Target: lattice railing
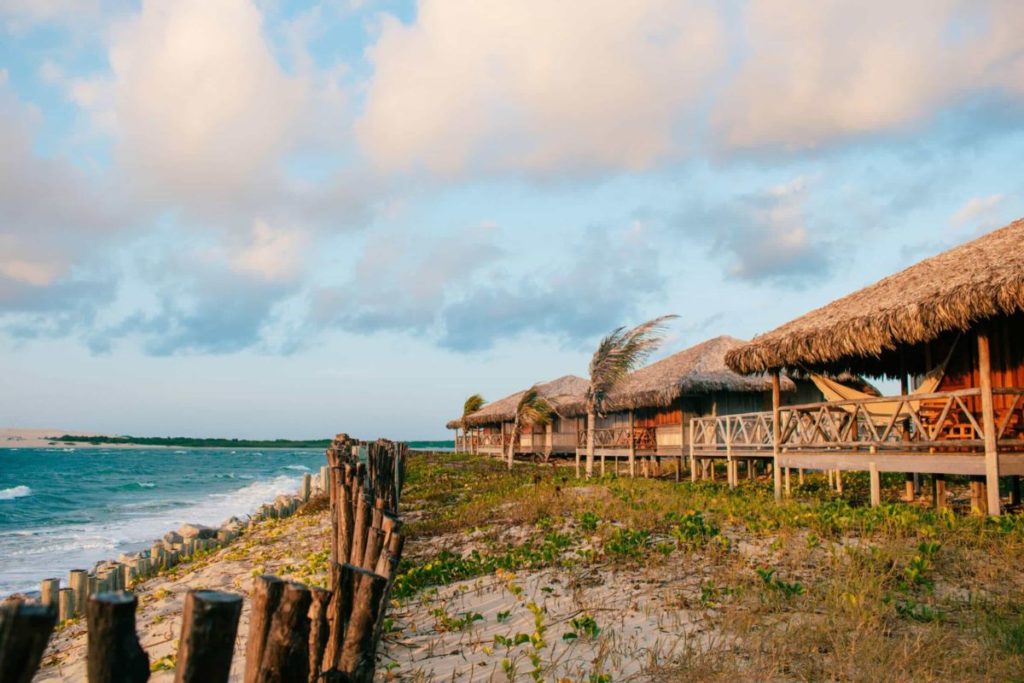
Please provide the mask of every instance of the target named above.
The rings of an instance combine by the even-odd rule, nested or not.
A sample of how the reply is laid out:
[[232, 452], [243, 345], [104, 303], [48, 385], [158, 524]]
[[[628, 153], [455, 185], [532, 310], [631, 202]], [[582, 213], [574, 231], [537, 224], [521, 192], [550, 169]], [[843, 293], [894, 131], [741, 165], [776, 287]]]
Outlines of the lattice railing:
[[[847, 400], [785, 407], [780, 413], [781, 446], [788, 450], [865, 450], [872, 447], [878, 450], [922, 451], [981, 450], [984, 444], [984, 431], [982, 426], [980, 389], [973, 389], [918, 395]], [[772, 451], [773, 416], [771, 411], [692, 419], [691, 428], [694, 449], [697, 453]], [[1002, 388], [993, 390], [996, 438], [1000, 448], [1024, 449], [1024, 388]]]
[[[594, 448], [628, 449], [630, 441], [630, 427], [617, 427], [615, 428], [594, 429]], [[647, 427], [633, 427], [632, 432], [633, 446], [635, 450], [656, 450], [656, 429]], [[585, 449], [587, 445], [587, 432], [584, 428], [577, 433], [577, 446]]]

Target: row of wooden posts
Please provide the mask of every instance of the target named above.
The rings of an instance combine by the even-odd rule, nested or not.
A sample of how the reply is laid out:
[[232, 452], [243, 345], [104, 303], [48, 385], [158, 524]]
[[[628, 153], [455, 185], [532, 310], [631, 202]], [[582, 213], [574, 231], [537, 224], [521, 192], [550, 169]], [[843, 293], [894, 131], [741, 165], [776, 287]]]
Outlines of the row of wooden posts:
[[[267, 575], [256, 577], [252, 596], [244, 682], [248, 683], [306, 683], [340, 681], [372, 681], [377, 650], [403, 544], [398, 506], [404, 475], [406, 445], [387, 441], [358, 442], [340, 433], [327, 451], [328, 465], [321, 469], [317, 487], [331, 496], [331, 548], [330, 589], [308, 586]], [[87, 626], [87, 673], [89, 683], [134, 683], [149, 680], [149, 658], [139, 643], [135, 623], [137, 597], [126, 590], [133, 583], [189, 555], [179, 551], [156, 553], [151, 549], [107, 572], [91, 575], [83, 570], [71, 571], [68, 588], [60, 589], [58, 579], [46, 579], [39, 602], [11, 599], [0, 604], [0, 682], [29, 683], [38, 668], [57, 620], [85, 614]], [[175, 682], [220, 683], [228, 680], [242, 605], [241, 594], [193, 589], [186, 596], [176, 665]], [[298, 497], [277, 499], [274, 505], [263, 506], [250, 521], [289, 516], [312, 494], [312, 478], [306, 474]], [[222, 545], [235, 537], [229, 534], [212, 539], [196, 539], [192, 552]]]

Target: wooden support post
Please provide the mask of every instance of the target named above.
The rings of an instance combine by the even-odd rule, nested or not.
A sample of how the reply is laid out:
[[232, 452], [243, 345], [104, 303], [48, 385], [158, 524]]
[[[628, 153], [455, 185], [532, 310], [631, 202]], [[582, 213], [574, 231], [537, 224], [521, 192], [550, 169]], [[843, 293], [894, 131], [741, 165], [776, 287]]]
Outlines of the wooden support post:
[[774, 496], [777, 503], [782, 501], [782, 488], [781, 471], [779, 463], [779, 459], [781, 452], [781, 412], [780, 408], [781, 398], [779, 370], [774, 370], [771, 375], [772, 387], [772, 403], [773, 421], [772, 426], [773, 456]]
[[835, 476], [836, 490], [839, 495], [843, 495], [842, 471], [838, 469], [835, 472]]
[[244, 679], [244, 683], [256, 683], [274, 613], [276, 612], [286, 583], [273, 575], [262, 575], [255, 578], [249, 618], [249, 632], [246, 650], [246, 665]]
[[633, 410], [631, 408], [628, 412], [628, 457], [629, 477], [635, 477], [636, 473], [635, 468], [635, 441], [634, 437], [635, 419]]
[[726, 441], [726, 465], [727, 483], [730, 488], [735, 488], [736, 484], [736, 480], [734, 468], [734, 462], [732, 456], [732, 436], [728, 418], [726, 418], [725, 443]]
[[695, 455], [695, 448], [693, 440], [693, 429], [691, 423], [689, 450], [690, 476], [691, 482], [696, 482], [698, 477], [697, 468], [697, 461]]
[[971, 502], [971, 509], [973, 514], [984, 516], [989, 513], [985, 479], [983, 476], [972, 475], [970, 484]]
[[141, 646], [137, 637], [135, 615], [137, 600], [133, 594], [124, 592], [110, 592], [90, 596], [87, 606], [87, 674], [89, 683], [144, 683], [150, 676], [148, 656]]
[[834, 489], [834, 470], [831, 469], [827, 470], [827, 475], [828, 483], [830, 490]]
[[914, 491], [914, 478], [913, 473], [905, 473], [905, 482], [904, 501], [909, 503], [913, 502], [915, 498]]
[[803, 487], [804, 483], [804, 468], [798, 468], [798, 485]]
[[26, 603], [18, 598], [0, 603], [0, 681], [7, 683], [30, 683], [38, 668], [57, 619], [57, 612], [54, 606]]
[[311, 602], [311, 594], [308, 588], [299, 583], [286, 583], [277, 608], [273, 616], [256, 678], [256, 683], [300, 683], [309, 680], [309, 644], [310, 624], [308, 615]]
[[1001, 512], [1001, 502], [999, 488], [999, 469], [997, 439], [992, 390], [990, 348], [987, 327], [983, 325], [978, 330], [977, 335], [979, 380], [980, 384], [982, 408], [982, 428], [984, 433], [985, 455], [985, 478], [987, 490], [987, 501], [988, 515], [999, 516]]
[[227, 683], [233, 656], [238, 623], [242, 608], [242, 596], [235, 594], [215, 591], [191, 590], [186, 594], [176, 663], [175, 683]]
[[933, 504], [936, 510], [943, 510], [946, 506], [945, 474], [938, 473], [933, 475], [932, 480], [933, 500]]
[[[870, 493], [870, 503], [871, 507], [875, 507], [879, 506], [881, 501], [880, 496], [880, 478], [876, 463], [873, 461], [869, 463]], [[871, 447], [872, 453], [874, 453], [875, 448]]]
[[681, 400], [680, 409], [680, 445], [679, 458], [677, 463], [676, 476], [676, 481], [678, 484], [681, 480], [681, 473], [687, 445], [687, 436], [685, 420], [685, 412]]
[[785, 467], [784, 469], [785, 485], [785, 494], [787, 497], [791, 495], [791, 467]]

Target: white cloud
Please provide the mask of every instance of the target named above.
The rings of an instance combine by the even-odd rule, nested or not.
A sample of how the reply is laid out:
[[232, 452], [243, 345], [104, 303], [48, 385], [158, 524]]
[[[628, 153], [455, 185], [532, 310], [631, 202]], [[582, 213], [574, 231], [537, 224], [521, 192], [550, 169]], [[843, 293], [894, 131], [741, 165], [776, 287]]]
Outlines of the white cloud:
[[239, 273], [253, 275], [267, 281], [286, 281], [294, 279], [300, 274], [304, 252], [308, 245], [308, 235], [305, 231], [297, 229], [276, 229], [259, 219], [253, 226], [250, 242], [229, 258], [232, 270]]
[[286, 74], [274, 59], [264, 34], [260, 12], [249, 0], [146, 0], [139, 14], [114, 27], [109, 53], [113, 74], [108, 98], [103, 96], [101, 85], [83, 80], [72, 93], [78, 102], [104, 115], [102, 103], [108, 104], [116, 136], [117, 153], [129, 176], [146, 190], [177, 199], [219, 202], [261, 190], [275, 173], [275, 165], [294, 143], [297, 122], [308, 96], [306, 81]]
[[1024, 4], [1013, 0], [903, 0], [896, 2], [749, 0], [744, 11], [744, 30], [748, 51], [737, 74], [715, 106], [713, 123], [720, 146], [732, 149], [768, 147], [800, 152], [839, 140], [900, 129], [914, 125], [971, 94], [1001, 93], [1015, 97], [1024, 96], [1024, 53], [1020, 49], [1020, 36], [1024, 34]]
[[416, 20], [409, 26], [388, 15], [382, 18], [379, 39], [366, 52], [375, 72], [368, 91], [365, 111], [356, 131], [370, 159], [385, 169], [424, 168], [451, 175], [473, 166], [506, 170], [540, 170], [611, 168], [644, 169], [678, 154], [689, 134], [680, 127], [687, 111], [696, 104], [725, 55], [720, 19], [710, 4], [699, 0], [638, 0], [634, 2], [610, 2], [526, 0], [513, 3], [492, 3], [473, 0], [420, 0]]
[[953, 227], [959, 228], [981, 224], [990, 224], [996, 216], [999, 208], [1003, 205], [1007, 195], [1000, 193], [985, 196], [973, 197], [960, 206], [951, 216], [950, 222]]

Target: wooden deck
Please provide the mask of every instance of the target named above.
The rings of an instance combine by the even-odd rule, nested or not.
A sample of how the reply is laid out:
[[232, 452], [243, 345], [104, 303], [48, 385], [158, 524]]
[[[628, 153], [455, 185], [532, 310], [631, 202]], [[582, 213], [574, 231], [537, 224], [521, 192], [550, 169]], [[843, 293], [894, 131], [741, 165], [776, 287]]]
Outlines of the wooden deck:
[[[984, 475], [986, 437], [981, 412], [982, 390], [974, 388], [930, 394], [873, 398], [788, 406], [780, 411], [780, 466], [794, 468], [868, 471], [872, 466], [879, 471]], [[692, 419], [691, 457], [735, 460], [773, 457], [773, 412], [761, 412]], [[998, 453], [1000, 475], [1024, 475], [1024, 388], [997, 388], [992, 391], [995, 406], [993, 428]]]

